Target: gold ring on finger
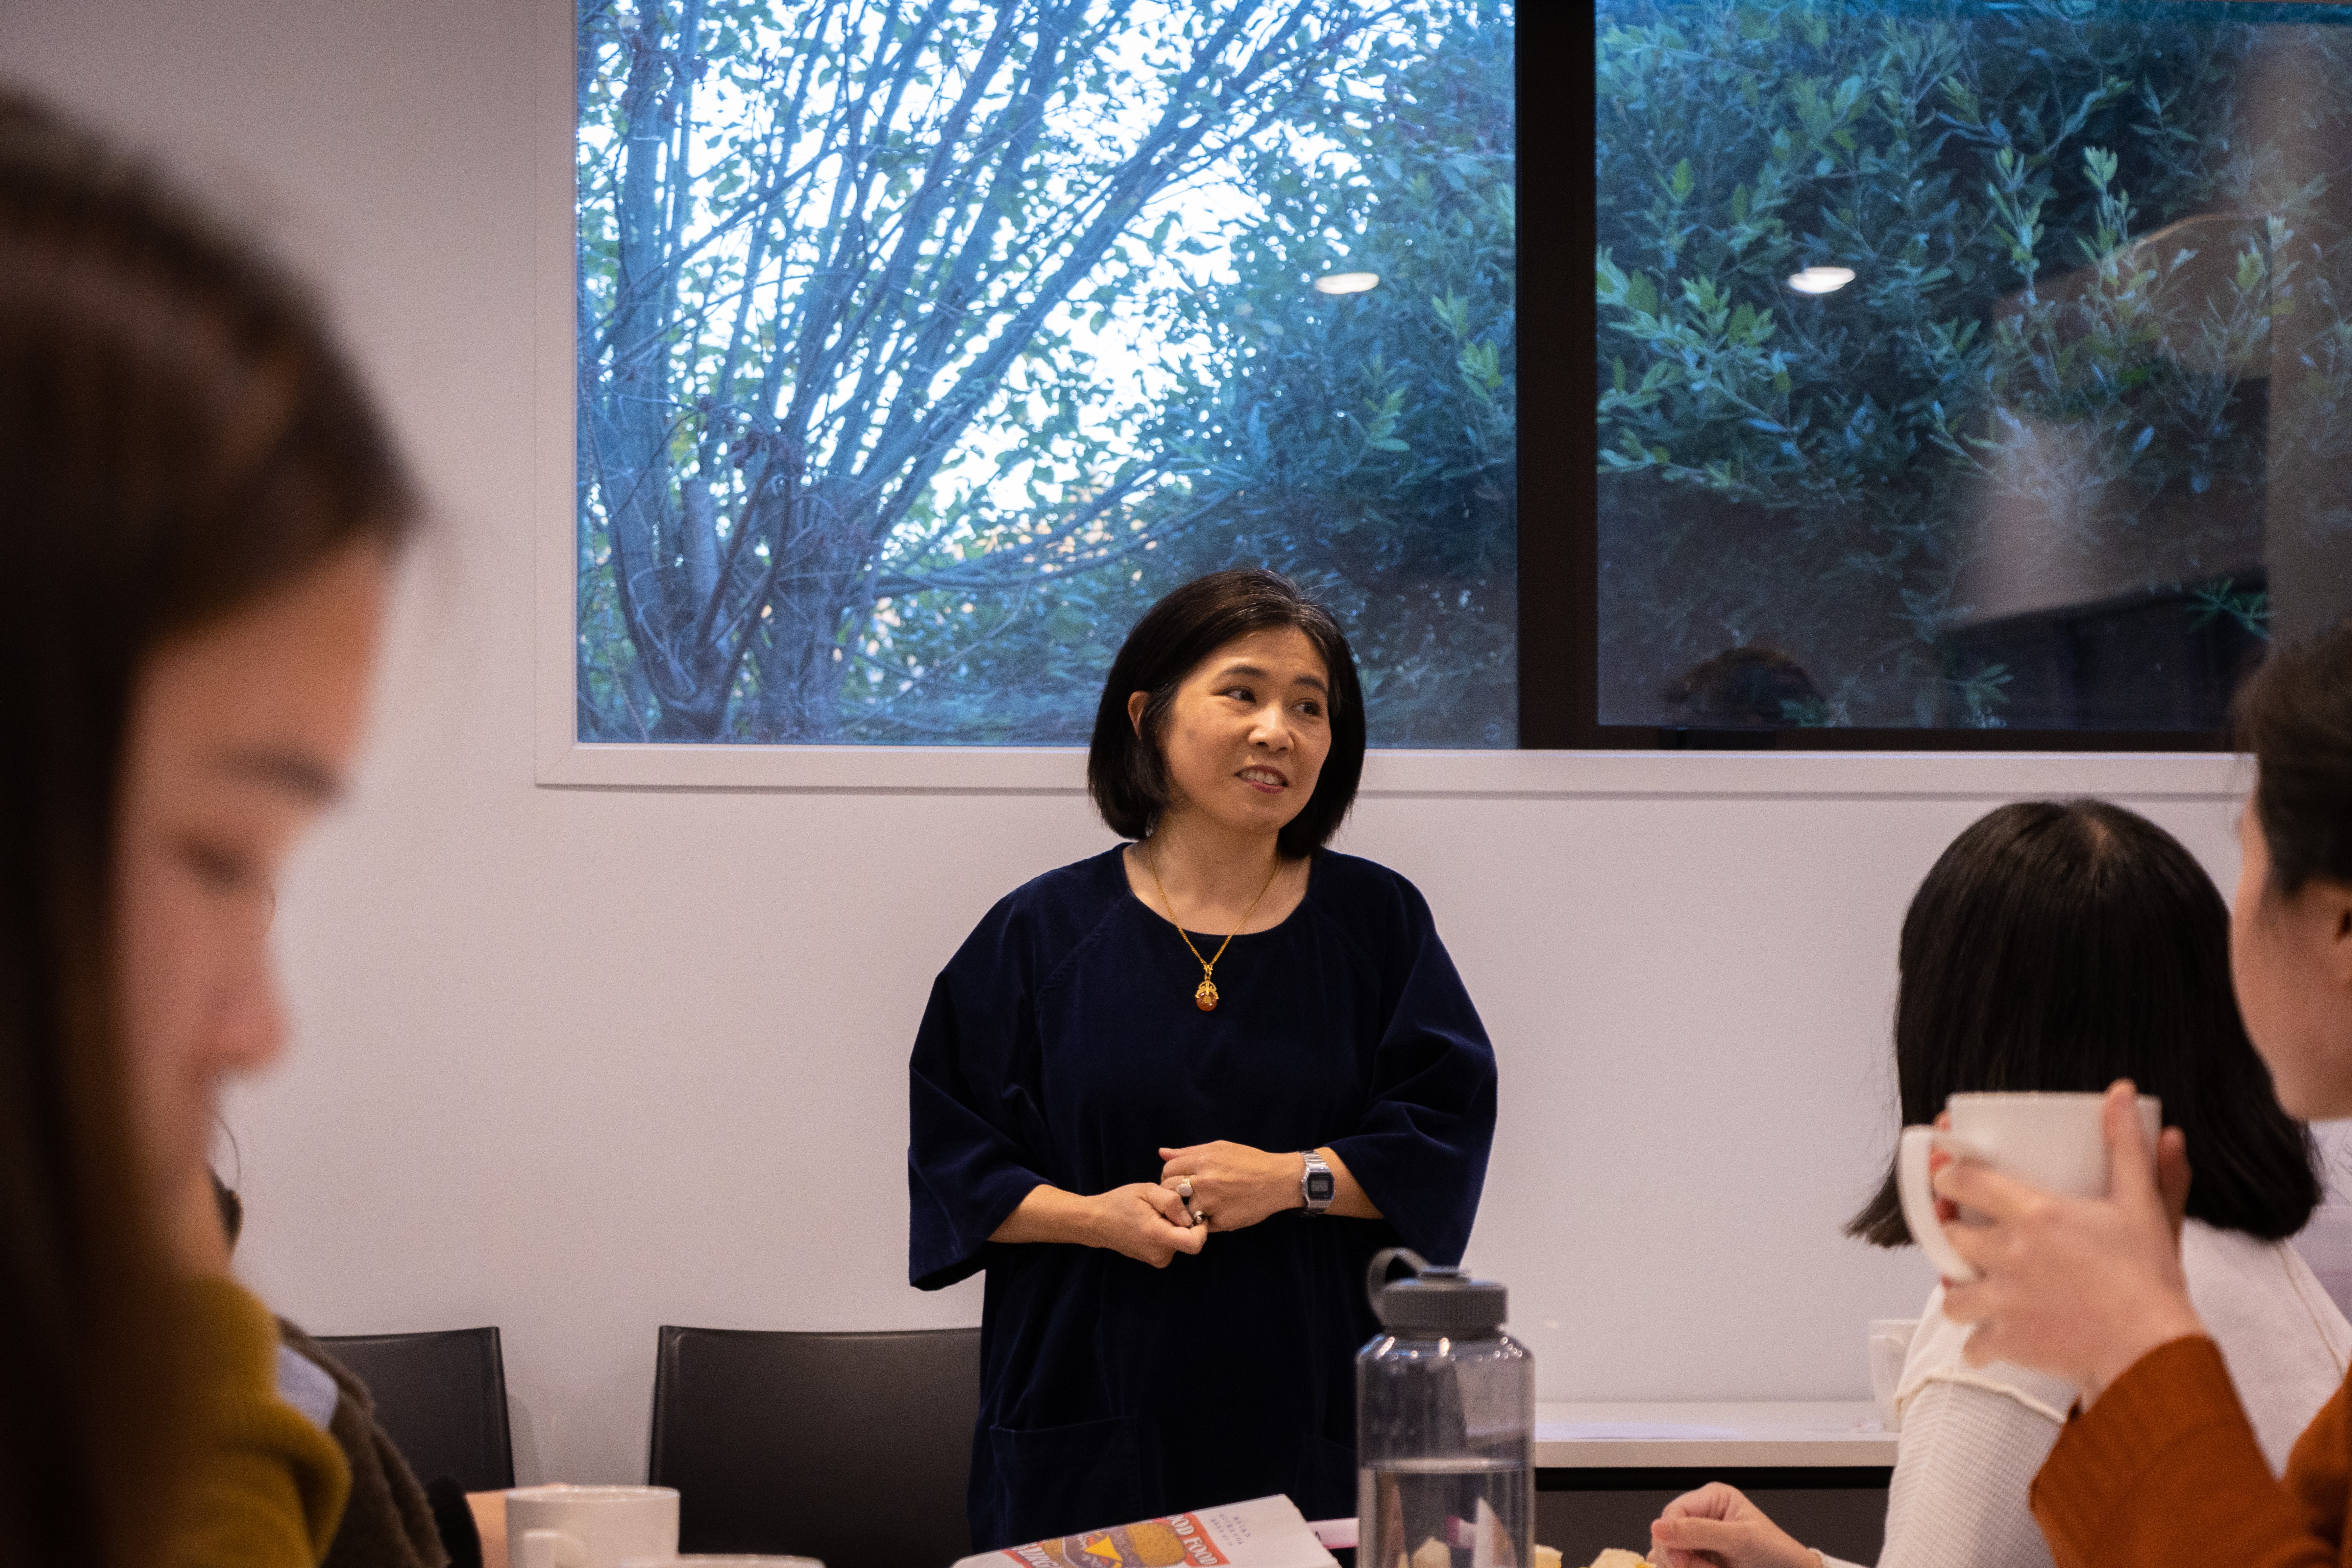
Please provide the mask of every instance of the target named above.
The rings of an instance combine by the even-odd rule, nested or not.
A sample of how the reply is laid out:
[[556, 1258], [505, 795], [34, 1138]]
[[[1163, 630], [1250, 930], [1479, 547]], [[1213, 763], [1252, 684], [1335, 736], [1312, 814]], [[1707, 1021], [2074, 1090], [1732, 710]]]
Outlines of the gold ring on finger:
[[1194, 1196], [1193, 1188], [1189, 1176], [1179, 1178], [1176, 1189], [1179, 1195], [1189, 1203]]

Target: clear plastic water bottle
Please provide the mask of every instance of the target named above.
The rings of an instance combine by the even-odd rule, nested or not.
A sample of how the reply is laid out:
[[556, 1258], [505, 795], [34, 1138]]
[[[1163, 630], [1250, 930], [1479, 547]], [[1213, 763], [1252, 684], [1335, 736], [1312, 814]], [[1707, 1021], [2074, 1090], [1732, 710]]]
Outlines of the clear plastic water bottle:
[[[1533, 1364], [1529, 1352], [1501, 1331], [1507, 1310], [1505, 1286], [1432, 1266], [1409, 1249], [1381, 1251], [1371, 1262], [1367, 1286], [1383, 1329], [1357, 1356], [1360, 1568], [1531, 1568]], [[1390, 1282], [1391, 1265], [1402, 1259], [1416, 1272]]]

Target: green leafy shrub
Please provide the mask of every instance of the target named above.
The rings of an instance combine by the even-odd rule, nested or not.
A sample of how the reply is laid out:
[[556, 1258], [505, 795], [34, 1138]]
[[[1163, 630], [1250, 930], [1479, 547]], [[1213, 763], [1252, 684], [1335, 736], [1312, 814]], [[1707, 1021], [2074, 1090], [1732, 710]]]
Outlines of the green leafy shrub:
[[[2015, 595], [2061, 596], [2075, 579], [2161, 594], [2260, 565], [2279, 518], [2281, 471], [2340, 478], [2347, 437], [2334, 416], [2352, 378], [2341, 189], [2352, 190], [2352, 47], [2336, 26], [2279, 26], [2284, 8], [2020, 0], [2014, 4], [1685, 4], [1606, 0], [1597, 7], [1596, 146], [1604, 719], [1656, 722], [1663, 682], [1729, 646], [1771, 645], [1804, 664], [1821, 692], [1783, 721], [1893, 725], [2000, 723], [2009, 670], [1969, 657], [1964, 631], [1996, 569]], [[2292, 525], [2316, 534], [2345, 529], [2340, 484], [2302, 484]], [[1787, 281], [1803, 268], [1852, 271], [1848, 287], [1809, 298]]]

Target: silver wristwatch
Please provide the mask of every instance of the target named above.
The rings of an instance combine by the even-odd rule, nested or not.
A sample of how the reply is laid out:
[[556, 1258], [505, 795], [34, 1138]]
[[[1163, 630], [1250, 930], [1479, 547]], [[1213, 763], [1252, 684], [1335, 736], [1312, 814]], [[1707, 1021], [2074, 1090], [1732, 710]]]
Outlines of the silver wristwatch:
[[1328, 1162], [1317, 1152], [1307, 1151], [1301, 1153], [1304, 1162], [1300, 1187], [1307, 1215], [1318, 1215], [1327, 1210], [1336, 1196], [1336, 1178]]

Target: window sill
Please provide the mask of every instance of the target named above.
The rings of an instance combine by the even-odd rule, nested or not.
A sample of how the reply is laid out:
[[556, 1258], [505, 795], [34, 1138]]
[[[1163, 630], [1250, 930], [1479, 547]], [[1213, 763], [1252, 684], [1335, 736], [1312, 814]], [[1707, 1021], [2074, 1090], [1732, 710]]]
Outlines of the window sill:
[[[1999, 800], [2041, 795], [2094, 795], [2130, 800], [2231, 800], [2242, 794], [2252, 776], [2244, 758], [2218, 753], [1797, 753], [1736, 752], [1556, 752], [1514, 751], [1375, 751], [1369, 755], [1361, 794], [1367, 798], [1876, 798]], [[624, 789], [1048, 795], [1083, 794], [1085, 753], [1078, 748], [573, 744], [541, 758], [537, 782], [548, 787]]]

